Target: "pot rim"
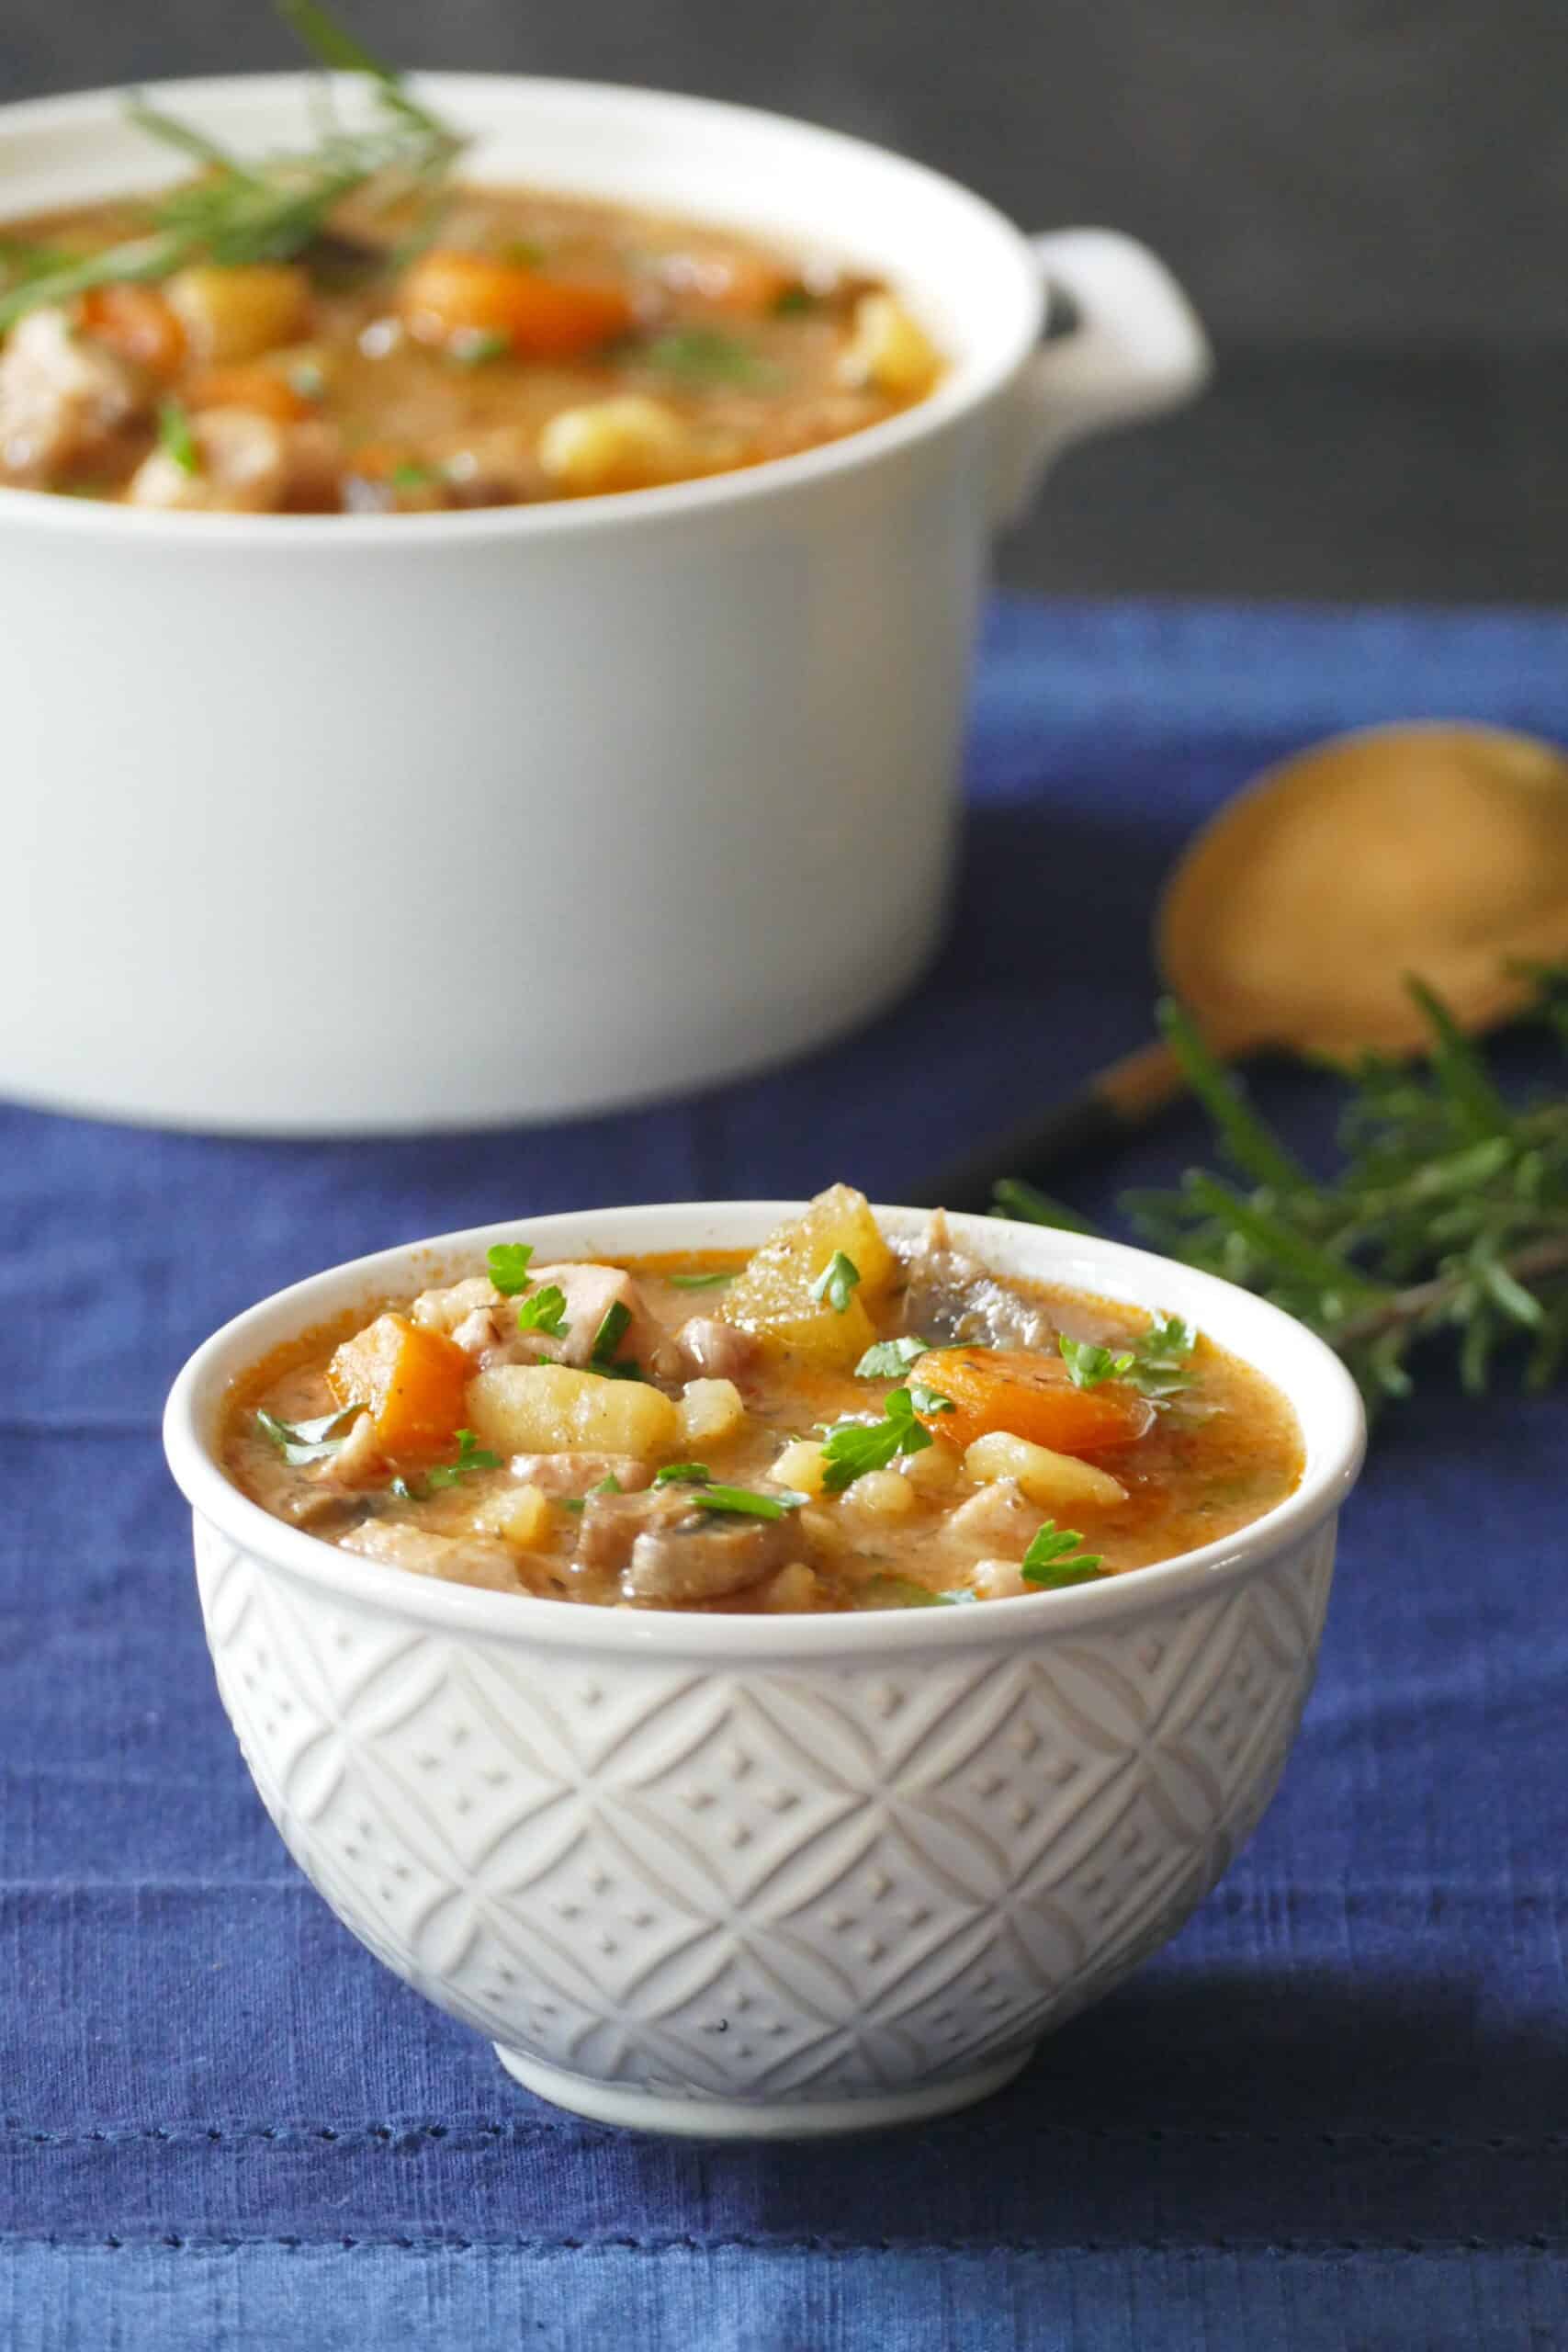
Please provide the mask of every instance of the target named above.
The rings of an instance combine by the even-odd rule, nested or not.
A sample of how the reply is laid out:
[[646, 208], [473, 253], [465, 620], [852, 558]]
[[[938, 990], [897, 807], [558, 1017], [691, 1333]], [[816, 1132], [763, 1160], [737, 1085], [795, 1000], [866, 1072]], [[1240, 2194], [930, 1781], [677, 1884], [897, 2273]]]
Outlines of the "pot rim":
[[[976, 231], [1013, 248], [1020, 298], [1013, 320], [1000, 322], [990, 346], [958, 354], [934, 391], [898, 414], [812, 448], [726, 474], [643, 489], [518, 506], [392, 515], [179, 514], [107, 504], [0, 484], [0, 521], [97, 539], [102, 534], [193, 548], [239, 545], [256, 550], [325, 545], [346, 552], [424, 546], [434, 551], [467, 542], [533, 542], [671, 526], [735, 508], [760, 505], [888, 463], [953, 427], [1008, 390], [1041, 338], [1046, 289], [1025, 235], [999, 209], [956, 180], [871, 141], [765, 109], [633, 85], [541, 76], [416, 72], [406, 76], [410, 88], [460, 108], [464, 99], [552, 99], [614, 109], [634, 106], [664, 118], [763, 134], [789, 133], [821, 159], [874, 164], [942, 197]], [[153, 102], [211, 113], [294, 94], [308, 77], [297, 73], [180, 78], [147, 85], [144, 95]], [[94, 129], [109, 113], [118, 120], [126, 92], [99, 88], [0, 106], [0, 141], [11, 130]], [[337, 75], [333, 82], [352, 86], [358, 77]]]

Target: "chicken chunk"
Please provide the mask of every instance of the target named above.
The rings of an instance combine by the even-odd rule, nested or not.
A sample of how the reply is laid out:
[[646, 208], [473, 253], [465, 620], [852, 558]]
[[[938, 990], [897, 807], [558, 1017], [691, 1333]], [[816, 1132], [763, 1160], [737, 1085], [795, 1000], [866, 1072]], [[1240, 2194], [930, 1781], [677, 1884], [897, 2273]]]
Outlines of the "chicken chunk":
[[706, 1511], [694, 1505], [689, 1490], [669, 1487], [637, 1495], [589, 1496], [576, 1548], [579, 1566], [591, 1573], [618, 1574], [625, 1597], [644, 1605], [679, 1607], [719, 1598], [744, 1588], [798, 1557], [802, 1537], [789, 1516], [773, 1521]]
[[523, 1589], [513, 1555], [502, 1539], [486, 1536], [446, 1537], [404, 1522], [371, 1520], [340, 1539], [342, 1548], [418, 1575], [512, 1593]]
[[683, 1379], [694, 1375], [740, 1382], [754, 1372], [762, 1355], [761, 1344], [753, 1335], [713, 1317], [700, 1316], [690, 1318], [676, 1331], [661, 1351], [660, 1369], [669, 1365], [670, 1376]]
[[92, 458], [120, 429], [148, 410], [151, 397], [148, 382], [139, 370], [102, 345], [77, 334], [64, 311], [44, 307], [26, 314], [10, 334], [0, 354], [0, 477], [18, 485], [47, 486], [64, 469]]
[[903, 1317], [906, 1331], [945, 1344], [965, 1344], [1013, 1349], [1054, 1350], [1057, 1328], [1049, 1313], [953, 1244], [943, 1211], [932, 1213], [917, 1244], [908, 1252]]
[[[652, 1333], [636, 1279], [623, 1269], [601, 1264], [563, 1262], [533, 1268], [525, 1295], [490, 1306], [478, 1301], [452, 1330], [452, 1338], [487, 1371], [504, 1365], [552, 1361], [578, 1370], [588, 1366], [607, 1316], [617, 1306], [625, 1308], [628, 1318], [612, 1352], [618, 1359], [637, 1356], [651, 1340]], [[558, 1333], [520, 1327], [516, 1311], [551, 1287], [558, 1288], [564, 1299]]]
[[534, 1487], [549, 1497], [583, 1497], [612, 1477], [622, 1491], [629, 1494], [648, 1488], [652, 1476], [650, 1464], [636, 1456], [599, 1452], [513, 1454], [508, 1465], [511, 1477]]
[[277, 511], [285, 503], [289, 481], [288, 428], [258, 412], [234, 408], [217, 408], [194, 415], [188, 424], [194, 463], [183, 463], [174, 450], [160, 446], [142, 463], [130, 481], [128, 495], [132, 505], [170, 511], [263, 513]]

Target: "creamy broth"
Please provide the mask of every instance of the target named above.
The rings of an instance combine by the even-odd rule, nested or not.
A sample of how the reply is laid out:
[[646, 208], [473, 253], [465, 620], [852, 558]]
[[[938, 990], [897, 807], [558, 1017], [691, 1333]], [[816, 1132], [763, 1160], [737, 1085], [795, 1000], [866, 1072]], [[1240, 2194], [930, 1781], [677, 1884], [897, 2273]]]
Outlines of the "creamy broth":
[[947, 1605], [1051, 1590], [1137, 1569], [1236, 1532], [1291, 1493], [1302, 1472], [1301, 1435], [1287, 1402], [1254, 1370], [1186, 1328], [1086, 1295], [998, 1276], [954, 1246], [939, 1215], [917, 1245], [888, 1248], [862, 1196], [837, 1186], [755, 1253], [557, 1265], [501, 1253], [492, 1267], [297, 1340], [256, 1367], [231, 1396], [222, 1448], [229, 1476], [268, 1511], [390, 1568], [570, 1601], [638, 1607], [792, 1612]]

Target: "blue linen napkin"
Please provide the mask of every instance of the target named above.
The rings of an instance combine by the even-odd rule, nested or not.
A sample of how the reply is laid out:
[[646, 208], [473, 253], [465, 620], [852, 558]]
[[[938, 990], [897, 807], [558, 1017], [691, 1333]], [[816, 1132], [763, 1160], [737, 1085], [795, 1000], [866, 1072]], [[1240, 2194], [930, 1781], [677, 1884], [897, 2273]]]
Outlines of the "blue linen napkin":
[[[792, 2151], [660, 2144], [560, 2116], [504, 2079], [486, 2044], [418, 2001], [348, 1938], [289, 1863], [254, 1796], [212, 1690], [192, 1589], [185, 1517], [157, 1453], [156, 1414], [173, 1370], [210, 1327], [262, 1294], [344, 1255], [491, 1217], [631, 1199], [804, 1192], [839, 1174], [897, 1200], [964, 1140], [1065, 1091], [1145, 1031], [1149, 899], [1171, 852], [1214, 805], [1269, 758], [1337, 726], [1448, 712], [1568, 734], [1568, 619], [1544, 616], [1004, 604], [991, 615], [978, 671], [963, 884], [951, 944], [926, 987], [832, 1053], [693, 1102], [533, 1133], [314, 1146], [204, 1140], [0, 1112], [0, 2341], [27, 2352], [85, 2345], [357, 2346], [382, 2332], [423, 2343], [677, 2346], [733, 2352], [1194, 2345], [1325, 2351], [1568, 2343], [1568, 2104], [1564, 2098], [1564, 1418], [1562, 1399], [1465, 1401], [1447, 1385], [1385, 1430], [1347, 1524], [1320, 1683], [1283, 1791], [1251, 1848], [1178, 1941], [983, 2109], [903, 2134]], [[1075, 1187], [1103, 1216], [1120, 1184], [1168, 1181], [1204, 1146], [1201, 1123], [1182, 1114]], [[1261, 1091], [1306, 1150], [1323, 1151], [1333, 1106], [1325, 1081], [1270, 1073]]]

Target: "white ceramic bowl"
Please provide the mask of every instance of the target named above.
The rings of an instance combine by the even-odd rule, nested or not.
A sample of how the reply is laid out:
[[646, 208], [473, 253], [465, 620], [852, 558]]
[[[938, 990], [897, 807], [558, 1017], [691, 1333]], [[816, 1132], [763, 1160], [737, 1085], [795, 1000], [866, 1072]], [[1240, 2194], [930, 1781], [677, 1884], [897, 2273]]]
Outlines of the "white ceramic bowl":
[[[503, 2064], [532, 2090], [586, 2115], [660, 2131], [762, 2137], [827, 2132], [929, 2116], [978, 2098], [1021, 2068], [1039, 2037], [1111, 1987], [1177, 1930], [1251, 1832], [1275, 1788], [1311, 1685], [1332, 1571], [1337, 1510], [1359, 1467], [1364, 1424], [1357, 1390], [1332, 1352], [1290, 1317], [1232, 1286], [1135, 1250], [977, 1217], [953, 1223], [992, 1265], [1186, 1315], [1277, 1383], [1300, 1416], [1307, 1464], [1297, 1492], [1237, 1536], [1099, 1586], [946, 1611], [767, 1619], [605, 1611], [437, 1584], [356, 1558], [269, 1517], [226, 1481], [210, 1452], [229, 1384], [274, 1345], [355, 1305], [480, 1264], [490, 1243], [524, 1233], [551, 1257], [755, 1245], [787, 1211], [787, 1204], [646, 1206], [497, 1226], [360, 1261], [291, 1287], [225, 1326], [183, 1369], [166, 1408], [167, 1455], [193, 1510], [199, 1591], [220, 1690], [262, 1798], [292, 1853], [346, 1926], [413, 1987], [495, 2041]], [[912, 1230], [919, 1212], [878, 1210], [888, 1230]]]
[[[475, 137], [473, 175], [615, 197], [748, 228], [846, 258], [902, 288], [953, 358], [935, 397], [897, 419], [827, 447], [729, 477], [582, 503], [419, 517], [166, 516], [0, 488], [0, 705], [6, 711], [6, 922], [0, 928], [0, 1000], [28, 1014], [0, 1025], [0, 1089], [48, 1104], [209, 1128], [298, 1132], [375, 1130], [547, 1117], [675, 1091], [789, 1055], [866, 1018], [904, 988], [932, 947], [944, 907], [966, 670], [990, 536], [1067, 439], [1186, 397], [1207, 372], [1203, 334], [1161, 266], [1125, 238], [1083, 230], [1032, 242], [954, 183], [860, 142], [761, 113], [650, 92], [498, 77], [430, 76], [420, 90]], [[126, 124], [114, 93], [0, 108], [0, 177], [8, 214], [158, 184], [178, 163]], [[302, 76], [171, 85], [153, 96], [243, 151], [310, 140]], [[1079, 322], [1038, 349], [1049, 278]]]

